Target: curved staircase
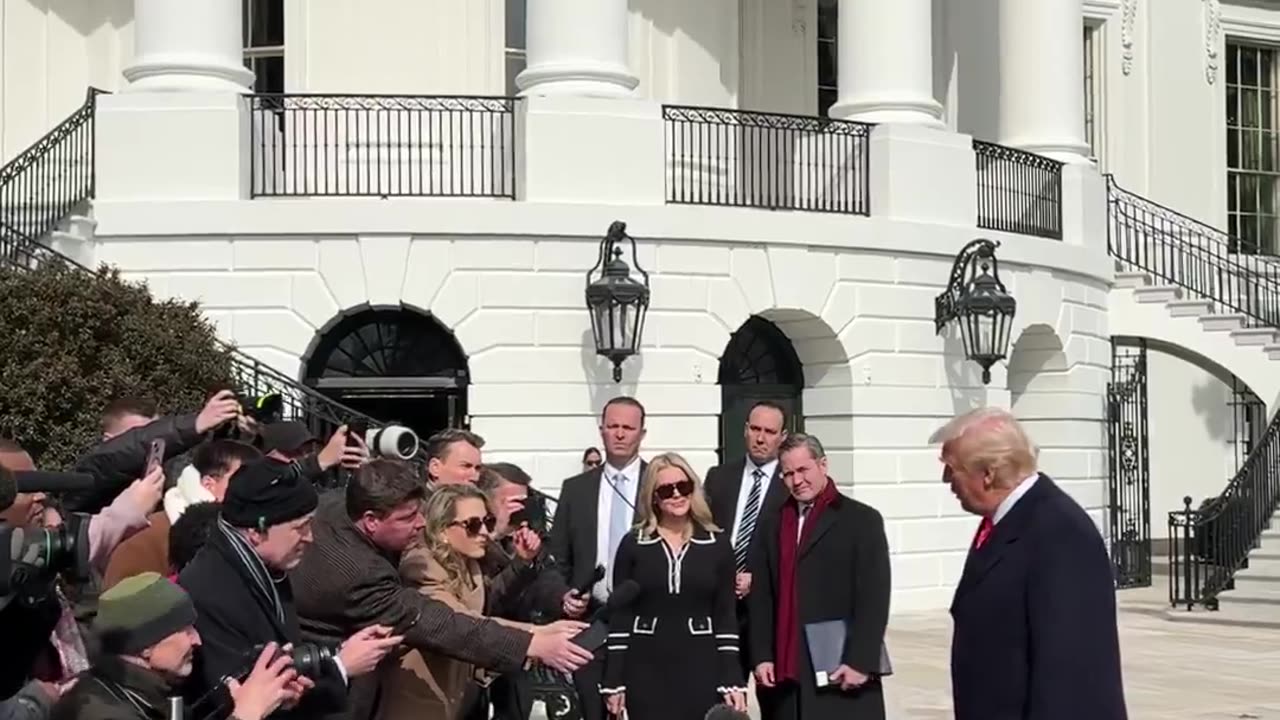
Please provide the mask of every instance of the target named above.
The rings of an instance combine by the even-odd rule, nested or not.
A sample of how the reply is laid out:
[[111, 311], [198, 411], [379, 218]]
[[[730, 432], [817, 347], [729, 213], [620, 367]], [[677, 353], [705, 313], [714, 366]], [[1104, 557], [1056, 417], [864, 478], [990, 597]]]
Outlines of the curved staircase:
[[1197, 353], [1242, 379], [1266, 404], [1272, 420], [1220, 495], [1195, 509], [1187, 497], [1184, 509], [1168, 515], [1169, 619], [1280, 627], [1280, 522], [1280, 449], [1280, 258], [1252, 253], [1229, 235], [1119, 187], [1111, 177], [1108, 181], [1109, 251], [1116, 262], [1116, 287], [1109, 310], [1112, 334], [1140, 336], [1166, 342]]

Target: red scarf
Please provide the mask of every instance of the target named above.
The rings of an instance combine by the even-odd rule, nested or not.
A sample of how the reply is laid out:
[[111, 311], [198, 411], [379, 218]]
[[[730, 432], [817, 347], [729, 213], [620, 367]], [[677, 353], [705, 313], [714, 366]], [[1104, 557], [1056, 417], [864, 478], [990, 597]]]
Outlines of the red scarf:
[[796, 588], [796, 574], [798, 563], [798, 550], [810, 537], [821, 513], [839, 497], [833, 480], [829, 480], [827, 485], [814, 501], [805, 519], [803, 530], [797, 540], [797, 535], [800, 530], [798, 505], [794, 499], [790, 499], [782, 506], [780, 515], [778, 601], [776, 606], [775, 627], [775, 677], [777, 681], [796, 680], [798, 676], [801, 626]]

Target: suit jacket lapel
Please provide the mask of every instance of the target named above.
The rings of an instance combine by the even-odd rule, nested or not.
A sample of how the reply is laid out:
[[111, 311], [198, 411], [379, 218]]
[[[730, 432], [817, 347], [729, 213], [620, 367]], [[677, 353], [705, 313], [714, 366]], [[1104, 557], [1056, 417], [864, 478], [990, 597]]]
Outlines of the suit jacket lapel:
[[[809, 552], [836, 523], [842, 502], [841, 498], [838, 498], [828, 506], [813, 520], [814, 524], [812, 531], [805, 540], [797, 555], [797, 559]], [[807, 528], [802, 528], [801, 536], [804, 536]]]
[[603, 465], [592, 470], [588, 477], [588, 481], [584, 486], [583, 510], [581, 514], [583, 518], [580, 532], [584, 542], [591, 552], [591, 560], [590, 565], [593, 569], [599, 561], [597, 543], [599, 528], [600, 491], [608, 489], [603, 486]]
[[1018, 540], [1033, 518], [1035, 506], [1051, 489], [1052, 481], [1041, 474], [1034, 486], [1026, 492], [992, 530], [982, 548], [969, 550], [953, 602], [953, 607], [964, 595], [972, 590], [992, 569], [996, 567]]

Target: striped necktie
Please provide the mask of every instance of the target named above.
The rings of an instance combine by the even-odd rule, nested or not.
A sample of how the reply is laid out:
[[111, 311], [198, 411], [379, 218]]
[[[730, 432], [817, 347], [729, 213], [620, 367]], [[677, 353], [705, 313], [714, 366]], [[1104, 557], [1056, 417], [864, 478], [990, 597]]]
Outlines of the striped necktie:
[[736, 565], [738, 572], [745, 572], [747, 565], [747, 552], [754, 530], [758, 516], [764, 474], [757, 466], [752, 473], [752, 483], [735, 540], [734, 548]]

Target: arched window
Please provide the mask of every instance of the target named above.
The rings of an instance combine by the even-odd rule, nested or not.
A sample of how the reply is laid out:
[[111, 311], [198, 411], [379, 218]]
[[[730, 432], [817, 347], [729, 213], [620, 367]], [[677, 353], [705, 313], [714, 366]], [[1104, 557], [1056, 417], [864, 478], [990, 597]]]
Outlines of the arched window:
[[321, 338], [307, 363], [307, 377], [321, 385], [342, 385], [344, 380], [367, 378], [395, 379], [418, 378], [438, 378], [452, 382], [439, 384], [459, 385], [467, 382], [466, 358], [453, 335], [432, 316], [408, 310], [380, 309], [363, 311], [347, 317], [339, 322]]
[[801, 429], [801, 397], [804, 386], [803, 366], [789, 338], [773, 323], [763, 317], [752, 316], [732, 335], [720, 360], [718, 382], [722, 390], [720, 456], [722, 463], [742, 457], [746, 450], [743, 429], [751, 408], [757, 401], [766, 400], [779, 404], [790, 417], [788, 431]]

